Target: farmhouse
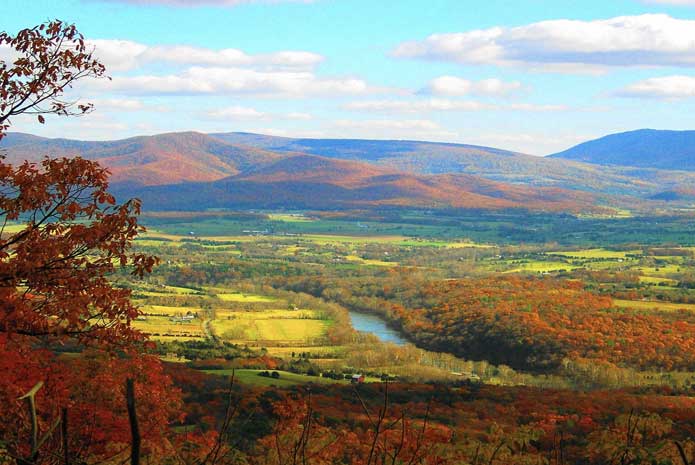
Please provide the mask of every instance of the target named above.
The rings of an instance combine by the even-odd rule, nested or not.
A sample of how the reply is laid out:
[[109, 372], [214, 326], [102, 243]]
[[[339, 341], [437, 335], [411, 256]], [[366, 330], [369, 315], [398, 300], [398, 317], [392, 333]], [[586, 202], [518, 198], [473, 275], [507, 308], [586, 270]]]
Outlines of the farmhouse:
[[364, 383], [365, 379], [365, 376], [362, 374], [353, 374], [351, 378], [351, 383], [354, 384], [359, 384]]

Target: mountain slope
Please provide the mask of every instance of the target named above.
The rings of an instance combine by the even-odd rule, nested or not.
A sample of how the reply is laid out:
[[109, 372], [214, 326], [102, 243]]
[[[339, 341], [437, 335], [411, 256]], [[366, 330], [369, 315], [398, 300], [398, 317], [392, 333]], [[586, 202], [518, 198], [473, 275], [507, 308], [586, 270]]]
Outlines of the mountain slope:
[[148, 205], [157, 209], [252, 208], [340, 209], [347, 208], [383, 207], [454, 208], [489, 209], [520, 208], [559, 211], [584, 211], [593, 210], [594, 197], [588, 194], [558, 189], [515, 186], [466, 175], [416, 175], [348, 160], [338, 160], [310, 155], [296, 155], [248, 172], [213, 182], [145, 187], [134, 192]]
[[[601, 204], [614, 203], [616, 196], [630, 197], [622, 205], [631, 207], [642, 202], [666, 201], [670, 203], [688, 201], [689, 197], [666, 194], [695, 184], [695, 171], [672, 171], [649, 168], [595, 165], [558, 158], [543, 158], [479, 146], [409, 141], [293, 139], [244, 133], [208, 135], [192, 132], [181, 132], [111, 141], [79, 141], [64, 139], [48, 139], [26, 134], [11, 133], [0, 142], [0, 151], [5, 151], [10, 162], [15, 163], [25, 159], [39, 161], [44, 155], [59, 156], [78, 155], [101, 162], [113, 172], [112, 185], [124, 184], [136, 186], [166, 185], [190, 182], [211, 182], [237, 175], [252, 175], [272, 163], [302, 155], [301, 150], [327, 153], [326, 159], [361, 162], [361, 171], [369, 172], [411, 174], [411, 184], [414, 178], [425, 179], [431, 175], [468, 175], [508, 184], [504, 192], [512, 192], [512, 184], [518, 186], [569, 189], [595, 194]], [[287, 165], [287, 175], [300, 167]], [[442, 176], [438, 185], [446, 189]], [[399, 183], [407, 183], [404, 177]]]
[[10, 133], [0, 144], [0, 149], [5, 149], [9, 163], [17, 163], [24, 160], [39, 161], [44, 155], [73, 157], [77, 155], [100, 162], [112, 171], [112, 183], [130, 183], [140, 185], [157, 185], [177, 183], [189, 181], [212, 181], [226, 177], [265, 163], [280, 159], [281, 155], [252, 147], [238, 146], [204, 134], [192, 132], [163, 134], [152, 136], [143, 136], [113, 141], [79, 141], [64, 139], [48, 139], [20, 133]]
[[562, 152], [552, 155], [550, 158], [572, 160], [595, 164], [628, 166], [646, 168], [695, 171], [695, 131], [674, 131], [644, 129], [635, 131], [613, 134], [594, 140], [583, 143]]
[[540, 157], [492, 148], [471, 145], [410, 141], [318, 139], [295, 139], [247, 133], [219, 133], [212, 136], [226, 141], [283, 153], [300, 152], [335, 158], [361, 161], [396, 170], [418, 174], [443, 174], [447, 173], [468, 174], [504, 182], [534, 186], [557, 187], [613, 195], [636, 195], [647, 197], [663, 190], [676, 188], [684, 181], [695, 181], [695, 174], [675, 173], [648, 168], [636, 169], [616, 166], [607, 168], [565, 159]]

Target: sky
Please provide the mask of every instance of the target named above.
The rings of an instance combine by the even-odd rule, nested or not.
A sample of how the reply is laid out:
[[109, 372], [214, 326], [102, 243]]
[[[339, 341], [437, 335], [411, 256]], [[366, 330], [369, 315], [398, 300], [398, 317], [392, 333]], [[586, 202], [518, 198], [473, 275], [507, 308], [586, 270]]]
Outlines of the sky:
[[[15, 118], [11, 130], [72, 139], [105, 140], [176, 131], [224, 132], [241, 131], [292, 137], [319, 137], [428, 140], [484, 145], [544, 156], [606, 134], [643, 128], [695, 130], [695, 0], [109, 0], [1, 0], [0, 29], [12, 34], [54, 18], [75, 24], [106, 67], [111, 80], [80, 81], [69, 93], [70, 99], [95, 103], [95, 112], [80, 118], [50, 117], [44, 126], [27, 117]], [[9, 60], [8, 50], [0, 48], [0, 59]]]

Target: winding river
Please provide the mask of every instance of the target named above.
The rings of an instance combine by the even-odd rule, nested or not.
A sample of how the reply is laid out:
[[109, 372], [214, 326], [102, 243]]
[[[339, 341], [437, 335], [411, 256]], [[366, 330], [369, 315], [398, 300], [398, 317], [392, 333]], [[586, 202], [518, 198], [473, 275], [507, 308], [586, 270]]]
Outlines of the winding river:
[[352, 325], [357, 331], [371, 333], [377, 336], [382, 341], [401, 345], [405, 345], [407, 341], [396, 331], [388, 327], [385, 321], [376, 315], [352, 311], [349, 311]]

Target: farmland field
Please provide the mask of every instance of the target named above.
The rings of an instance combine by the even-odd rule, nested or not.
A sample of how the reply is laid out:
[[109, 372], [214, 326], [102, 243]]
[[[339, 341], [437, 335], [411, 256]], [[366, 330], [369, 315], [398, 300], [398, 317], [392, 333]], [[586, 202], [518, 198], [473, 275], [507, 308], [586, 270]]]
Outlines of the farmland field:
[[695, 304], [689, 304], [672, 302], [654, 301], [643, 300], [639, 301], [634, 301], [618, 299], [614, 299], [614, 303], [617, 307], [624, 308], [642, 310], [676, 311], [684, 310], [689, 311], [695, 311]]
[[[416, 305], [415, 296], [399, 297], [406, 289], [399, 284], [404, 278], [413, 291], [439, 280], [450, 282], [473, 276], [504, 276], [513, 279], [560, 279], [587, 286], [602, 296], [611, 296], [615, 308], [632, 309], [644, 313], [694, 309], [695, 295], [690, 303], [676, 303], [672, 299], [688, 302], [690, 291], [684, 286], [693, 267], [693, 251], [686, 246], [639, 244], [613, 247], [544, 245], [511, 246], [489, 234], [484, 238], [463, 229], [455, 236], [451, 228], [425, 222], [421, 216], [413, 215], [421, 223], [410, 228], [403, 222], [391, 224], [356, 221], [326, 220], [297, 213], [269, 213], [267, 221], [258, 223], [216, 218], [195, 223], [197, 228], [180, 223], [166, 224], [161, 219], [138, 246], [162, 256], [167, 262], [155, 274], [155, 283], [138, 285], [133, 289], [148, 318], [135, 324], [161, 341], [209, 340], [254, 349], [303, 374], [307, 371], [368, 369], [381, 373], [454, 380], [452, 373], [474, 373], [486, 382], [497, 384], [527, 384], [567, 386], [578, 382], [569, 373], [535, 374], [511, 370], [502, 359], [495, 363], [454, 357], [450, 354], [434, 355], [427, 344], [415, 349], [410, 343], [400, 348], [382, 344], [372, 335], [353, 332], [347, 311], [365, 311], [390, 321], [389, 309], [398, 304]], [[653, 383], [653, 375], [648, 370], [622, 375], [620, 383]], [[674, 372], [669, 379], [683, 383], [691, 376], [686, 372]], [[270, 380], [254, 377], [243, 377], [245, 382], [267, 385]], [[306, 378], [301, 377], [279, 381], [284, 386]], [[189, 313], [196, 317], [188, 323], [179, 319]], [[484, 228], [499, 228], [491, 218]]]

